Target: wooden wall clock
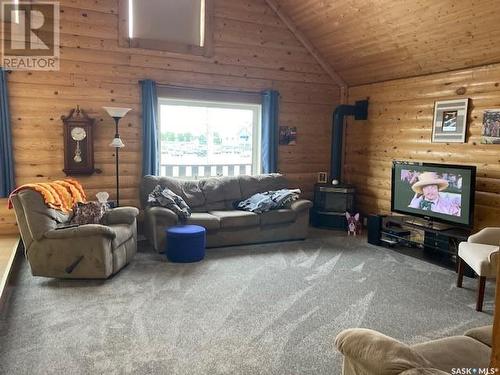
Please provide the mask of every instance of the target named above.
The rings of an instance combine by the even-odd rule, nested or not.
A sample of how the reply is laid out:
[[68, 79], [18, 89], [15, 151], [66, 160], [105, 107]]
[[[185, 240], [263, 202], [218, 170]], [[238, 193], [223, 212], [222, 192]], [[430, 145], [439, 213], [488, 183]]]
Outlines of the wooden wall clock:
[[71, 110], [68, 116], [60, 116], [63, 122], [64, 132], [64, 168], [63, 170], [66, 175], [89, 175], [95, 173], [94, 164], [93, 135], [93, 128], [95, 120], [89, 117], [78, 107]]

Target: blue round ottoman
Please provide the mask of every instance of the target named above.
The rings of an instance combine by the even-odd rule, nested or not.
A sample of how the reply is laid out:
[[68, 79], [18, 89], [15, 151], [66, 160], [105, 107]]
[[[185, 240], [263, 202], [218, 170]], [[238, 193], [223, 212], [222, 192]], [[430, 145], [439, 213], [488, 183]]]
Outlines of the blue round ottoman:
[[166, 229], [166, 256], [171, 262], [182, 263], [196, 262], [202, 260], [205, 255], [205, 228], [197, 225], [178, 225]]

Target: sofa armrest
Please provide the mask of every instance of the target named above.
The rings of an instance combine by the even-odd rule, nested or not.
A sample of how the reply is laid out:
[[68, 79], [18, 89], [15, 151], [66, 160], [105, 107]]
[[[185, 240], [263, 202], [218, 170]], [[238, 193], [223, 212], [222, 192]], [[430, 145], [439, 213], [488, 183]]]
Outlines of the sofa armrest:
[[495, 251], [491, 253], [490, 252], [488, 259], [493, 269], [497, 269], [497, 266], [500, 259], [500, 251]]
[[487, 227], [472, 235], [468, 237], [468, 242], [473, 243], [485, 244], [494, 246], [498, 246], [500, 243], [500, 227]]
[[166, 221], [168, 226], [172, 226], [177, 224], [178, 222], [178, 217], [176, 213], [169, 209], [164, 207], [150, 207], [146, 209], [145, 214], [151, 216], [155, 218], [159, 217]]
[[492, 347], [493, 335], [493, 325], [487, 325], [489, 326], [484, 326], [470, 329], [465, 332], [464, 335], [472, 338], [490, 347]]
[[103, 223], [107, 225], [118, 224], [132, 224], [135, 220], [140, 211], [134, 207], [117, 207], [106, 212], [103, 218]]
[[290, 206], [290, 210], [291, 209], [294, 211], [299, 212], [310, 209], [313, 205], [314, 204], [310, 201], [305, 199], [299, 199], [297, 200], [292, 202]]
[[335, 340], [335, 344], [337, 348], [349, 361], [364, 369], [367, 373], [379, 375], [384, 375], [399, 374], [404, 371], [416, 368], [421, 368], [430, 367], [430, 364], [420, 355], [414, 351], [408, 346], [394, 339], [375, 331], [368, 329], [357, 328], [345, 330], [338, 334]]
[[56, 229], [46, 232], [44, 236], [48, 239], [68, 239], [85, 237], [94, 236], [105, 236], [114, 239], [116, 235], [112, 228], [103, 225], [95, 224], [86, 224], [81, 226], [63, 229]]

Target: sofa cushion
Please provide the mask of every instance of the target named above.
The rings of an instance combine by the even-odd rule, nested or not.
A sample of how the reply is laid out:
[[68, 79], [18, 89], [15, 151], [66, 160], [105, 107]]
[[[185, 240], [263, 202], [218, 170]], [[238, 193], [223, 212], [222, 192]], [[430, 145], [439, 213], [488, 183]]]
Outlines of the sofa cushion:
[[192, 225], [198, 225], [203, 227], [209, 230], [216, 230], [220, 229], [221, 224], [220, 223], [220, 217], [212, 215], [208, 213], [192, 213], [188, 219], [186, 223]]
[[263, 174], [265, 175], [249, 176], [240, 176], [239, 179], [242, 198], [243, 200], [257, 193], [282, 189], [289, 187], [286, 178], [280, 174]]
[[113, 240], [113, 249], [115, 249], [119, 247], [133, 236], [133, 231], [131, 230], [131, 226], [127, 224], [117, 224], [113, 225], [108, 226], [115, 232], [116, 236]]
[[224, 199], [223, 182], [221, 178], [210, 178], [200, 181], [200, 187], [205, 197], [207, 203], [214, 202], [223, 201]]
[[434, 368], [450, 373], [453, 368], [488, 368], [491, 354], [491, 348], [472, 338], [467, 336], [454, 336], [441, 339], [430, 341], [412, 346], [412, 349], [422, 356], [431, 363]]
[[143, 178], [141, 185], [141, 202], [144, 208], [147, 206], [147, 200], [149, 195], [158, 184], [163, 188], [167, 188], [171, 190], [176, 194], [182, 197], [188, 205], [192, 208], [204, 205], [205, 201], [205, 197], [200, 187], [200, 180], [183, 180], [175, 178], [154, 176], [148, 175]]
[[67, 222], [69, 218], [69, 215], [60, 211], [48, 207], [45, 203], [41, 194], [33, 190], [28, 189], [17, 192], [17, 196], [25, 209], [24, 211], [27, 225], [33, 239], [38, 240], [42, 239], [45, 233], [55, 228], [58, 224]]
[[[200, 181], [200, 186], [206, 199], [206, 202], [204, 207], [206, 211], [233, 209], [233, 202], [241, 199], [241, 192], [240, 188], [239, 177], [221, 177], [219, 178], [210, 178]], [[200, 212], [200, 208], [196, 211]]]
[[463, 259], [478, 275], [488, 277], [495, 277], [496, 275], [497, 266], [495, 262], [490, 262], [490, 255], [495, 252], [499, 251], [499, 246], [497, 246], [466, 242], [461, 242], [459, 245], [459, 249], [458, 253], [459, 257]]
[[281, 189], [289, 187], [286, 178], [280, 174], [266, 174], [255, 176], [218, 177], [196, 180], [183, 180], [176, 178], [152, 176], [148, 175], [143, 178], [140, 189], [141, 201], [143, 207], [147, 206], [147, 197], [157, 184], [164, 188], [168, 188], [178, 195], [182, 197], [194, 212], [206, 212], [212, 210], [224, 210], [232, 207], [232, 202], [245, 199], [256, 193]]
[[221, 210], [226, 210], [225, 201], [218, 201], [216, 202], [208, 202], [203, 206], [197, 208], [192, 211], [195, 212], [208, 212], [214, 210], [214, 211]]
[[224, 200], [227, 201], [233, 201], [240, 200], [242, 196], [241, 191], [240, 185], [240, 181], [238, 177], [225, 177], [221, 179], [223, 183]]
[[191, 207], [195, 207], [202, 206], [205, 202], [205, 197], [199, 185], [199, 181], [185, 180], [186, 181], [179, 180], [181, 184], [184, 197], [183, 197], [187, 204]]
[[260, 221], [261, 225], [269, 225], [276, 224], [289, 223], [295, 221], [296, 217], [295, 211], [288, 209], [279, 209], [275, 210], [264, 212], [258, 216], [260, 216]]
[[229, 210], [225, 211], [210, 211], [209, 214], [219, 217], [220, 223], [221, 228], [227, 228], [242, 227], [255, 226], [259, 225], [259, 215], [251, 212], [242, 211], [234, 210]]

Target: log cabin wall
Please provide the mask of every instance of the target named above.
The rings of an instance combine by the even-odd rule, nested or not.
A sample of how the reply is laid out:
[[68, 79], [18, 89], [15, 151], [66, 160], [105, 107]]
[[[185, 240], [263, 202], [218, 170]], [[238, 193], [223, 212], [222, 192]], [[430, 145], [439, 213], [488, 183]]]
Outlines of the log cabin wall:
[[[346, 181], [356, 186], [358, 207], [363, 213], [386, 213], [390, 211], [392, 160], [408, 160], [443, 163], [476, 165], [477, 169], [475, 221], [476, 228], [500, 224], [500, 145], [485, 145], [480, 143], [483, 113], [487, 109], [500, 108], [500, 64], [476, 68], [351, 87], [349, 91], [349, 103], [369, 97], [369, 112], [367, 121], [349, 121], [346, 129], [344, 174]], [[431, 143], [434, 101], [470, 97], [468, 129], [465, 144]]]
[[[103, 111], [102, 106], [120, 106], [134, 108], [120, 123], [120, 133], [126, 145], [120, 152], [121, 200], [122, 205], [138, 205], [138, 189], [141, 173], [141, 134], [140, 91], [138, 80], [146, 78], [154, 79], [161, 84], [172, 84], [182, 86], [254, 91], [272, 88], [280, 91], [280, 124], [298, 127], [298, 140], [296, 146], [281, 146], [279, 150], [279, 168], [290, 180], [293, 186], [301, 187], [306, 196], [311, 197], [317, 171], [328, 171], [332, 109], [339, 103], [339, 89], [312, 57], [263, 0], [215, 0], [214, 56], [210, 58], [176, 55], [158, 51], [118, 48], [118, 0], [61, 0], [61, 69], [57, 72], [13, 72], [8, 76], [16, 179], [17, 184], [58, 179], [63, 177], [63, 130], [60, 118], [78, 105], [97, 121], [95, 128], [95, 166], [103, 172], [80, 179], [92, 199], [97, 191], [106, 190], [114, 197], [115, 182], [113, 149], [108, 146], [114, 134], [113, 120]], [[0, 201], [0, 234], [16, 232], [14, 212], [6, 210], [6, 199]]]

